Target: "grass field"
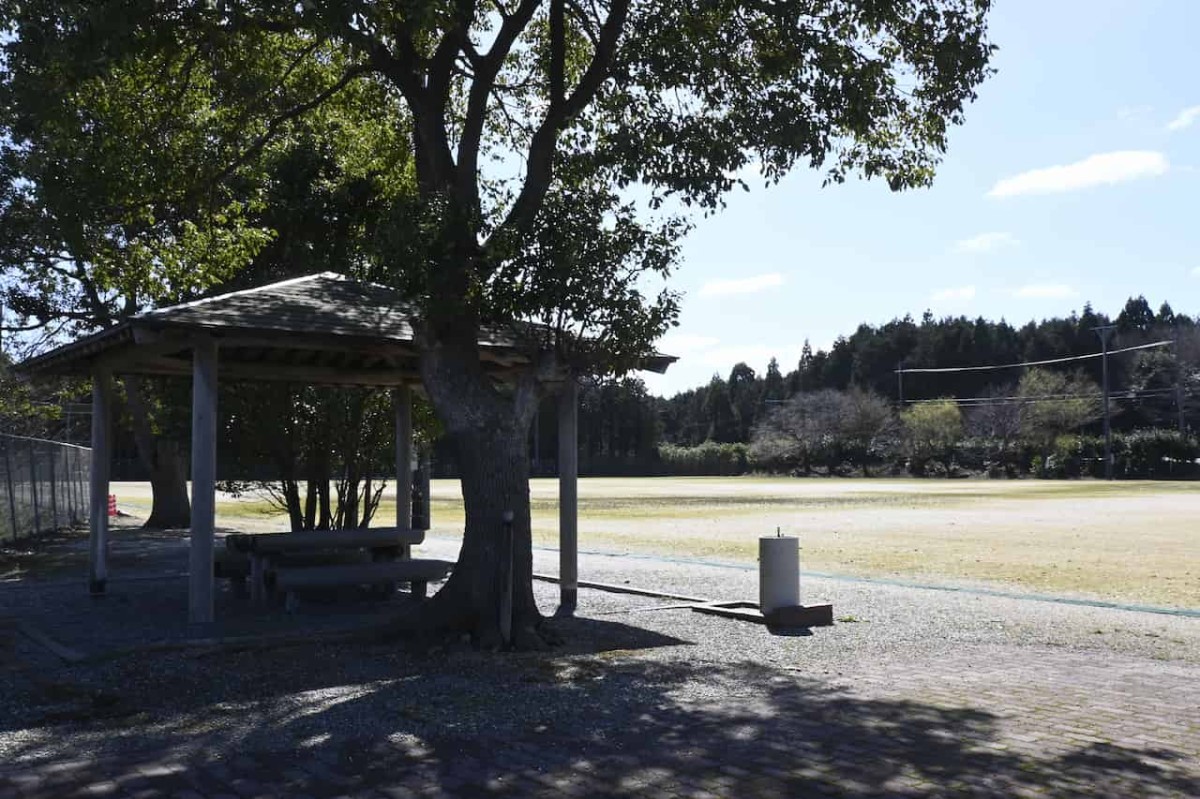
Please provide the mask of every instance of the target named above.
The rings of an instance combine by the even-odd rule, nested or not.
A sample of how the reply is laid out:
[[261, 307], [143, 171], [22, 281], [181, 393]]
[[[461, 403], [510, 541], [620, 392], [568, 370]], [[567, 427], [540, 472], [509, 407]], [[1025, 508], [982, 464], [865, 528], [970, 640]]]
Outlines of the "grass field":
[[[586, 549], [754, 561], [759, 536], [781, 531], [801, 537], [802, 569], [851, 575], [899, 578], [939, 583], [978, 584], [1040, 592], [1200, 609], [1200, 484], [1158, 482], [866, 480], [739, 478], [593, 478], [580, 480], [580, 547]], [[254, 530], [282, 529], [283, 518], [259, 500], [223, 498], [218, 504], [218, 526]], [[432, 490], [433, 535], [461, 535], [463, 512], [457, 481], [435, 481]], [[536, 479], [531, 487], [535, 541], [554, 547], [557, 535], [557, 482]], [[115, 484], [121, 510], [142, 516], [149, 511], [148, 485]], [[393, 517], [390, 501], [380, 510], [380, 524]]]

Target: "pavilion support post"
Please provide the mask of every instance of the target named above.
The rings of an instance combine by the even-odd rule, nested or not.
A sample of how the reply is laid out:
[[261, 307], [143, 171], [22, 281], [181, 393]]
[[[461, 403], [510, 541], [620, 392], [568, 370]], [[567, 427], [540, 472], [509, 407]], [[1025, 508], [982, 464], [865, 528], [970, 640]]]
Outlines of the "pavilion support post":
[[191, 463], [192, 495], [189, 571], [189, 623], [206, 624], [214, 621], [214, 585], [213, 562], [215, 523], [216, 435], [217, 417], [217, 348], [214, 339], [205, 337], [197, 340], [193, 349], [193, 391]]
[[559, 397], [558, 422], [559, 519], [560, 555], [560, 600], [559, 615], [573, 615], [577, 605], [578, 571], [577, 543], [578, 539], [578, 387], [573, 377], [565, 382]]
[[93, 398], [91, 438], [92, 453], [90, 475], [89, 556], [89, 590], [92, 595], [99, 596], [105, 594], [107, 581], [108, 500], [111, 460], [111, 421], [112, 377], [110, 371], [99, 369], [93, 373]]
[[[409, 529], [412, 525], [412, 449], [413, 451], [411, 389], [407, 386], [401, 386], [392, 391], [395, 426], [396, 507], [395, 526], [401, 529]], [[411, 547], [406, 545], [402, 548], [404, 557], [411, 557]]]

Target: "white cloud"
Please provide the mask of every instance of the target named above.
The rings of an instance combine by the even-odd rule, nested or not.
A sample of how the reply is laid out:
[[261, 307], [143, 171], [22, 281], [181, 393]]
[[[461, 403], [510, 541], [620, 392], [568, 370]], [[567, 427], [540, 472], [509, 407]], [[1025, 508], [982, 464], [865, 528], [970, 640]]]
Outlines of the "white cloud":
[[1182, 110], [1166, 127], [1167, 131], [1174, 132], [1185, 130], [1193, 125], [1198, 120], [1200, 120], [1200, 105], [1196, 105]]
[[719, 339], [715, 337], [699, 335], [679, 334], [669, 334], [659, 341], [657, 348], [663, 352], [680, 356], [699, 352], [711, 348], [719, 343]]
[[1004, 232], [987, 232], [956, 242], [954, 250], [961, 253], [983, 253], [1018, 244], [1018, 240], [1010, 233]]
[[781, 285], [785, 282], [783, 274], [778, 273], [769, 273], [742, 279], [720, 280], [709, 281], [699, 291], [701, 296], [721, 296], [733, 294], [744, 294], [757, 292]]
[[1077, 292], [1070, 286], [1063, 284], [1030, 284], [1021, 287], [1014, 292], [1015, 296], [1022, 298], [1041, 299], [1054, 299], [1069, 298], [1077, 296]]
[[943, 289], [933, 293], [929, 299], [933, 302], [941, 302], [958, 300], [961, 301], [971, 301], [976, 295], [976, 287], [972, 285], [971, 286], [955, 287]]
[[1192, 275], [1196, 277], [1200, 277], [1200, 266], [1196, 266], [1198, 267], [1194, 267], [1191, 271]]
[[1094, 155], [1073, 163], [1032, 170], [998, 181], [987, 194], [992, 197], [1008, 197], [1024, 195], [1058, 193], [1120, 183], [1165, 174], [1169, 168], [1168, 160], [1162, 153], [1151, 151], [1119, 151]]

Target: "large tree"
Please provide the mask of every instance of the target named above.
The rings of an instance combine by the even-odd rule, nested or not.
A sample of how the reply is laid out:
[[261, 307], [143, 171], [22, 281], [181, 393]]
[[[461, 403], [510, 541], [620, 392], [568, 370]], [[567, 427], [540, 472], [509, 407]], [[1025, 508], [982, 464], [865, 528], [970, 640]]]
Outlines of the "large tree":
[[[0, 74], [0, 287], [18, 329], [41, 332], [52, 343], [112, 326], [147, 308], [185, 300], [238, 276], [255, 281], [302, 269], [346, 268], [365, 223], [378, 211], [371, 200], [396, 192], [398, 166], [410, 160], [402, 120], [369, 107], [381, 101], [382, 86], [340, 86], [346, 55], [309, 37], [248, 30], [233, 37], [130, 28], [104, 5], [0, 5], [6, 32]], [[153, 382], [125, 377], [121, 387], [140, 460], [152, 479], [153, 505], [147, 527], [185, 527], [190, 520], [184, 459], [187, 429], [162, 412], [172, 399]], [[306, 115], [286, 115], [314, 91], [330, 99]]]
[[[41, 328], [49, 340], [112, 326], [161, 298], [186, 296], [262, 243], [264, 232], [245, 226], [243, 203], [195, 187], [192, 177], [205, 151], [209, 94], [197, 85], [182, 85], [187, 61], [167, 54], [112, 65], [100, 76], [35, 28], [25, 27], [6, 43], [0, 85], [0, 254], [5, 304], [13, 311], [17, 327], [27, 332]], [[123, 387], [138, 452], [151, 477], [155, 500], [148, 523], [153, 526], [187, 526], [189, 515], [184, 469], [170, 435], [153, 413], [155, 399], [141, 380], [125, 379]]]
[[[668, 290], [647, 297], [647, 274], [664, 276], [675, 263], [684, 223], [665, 212], [693, 206], [712, 211], [748, 170], [774, 182], [798, 163], [821, 170], [834, 183], [854, 174], [883, 178], [893, 190], [929, 184], [948, 135], [989, 70], [985, 18], [991, 0], [711, 0], [697, 4], [657, 0], [554, 0], [369, 2], [348, 0], [147, 3], [141, 0], [65, 4], [44, 0], [19, 5], [21, 16], [40, 20], [38, 28], [106, 43], [116, 50], [170, 48], [175, 40], [221, 41], [251, 31], [304, 38], [334, 49], [342, 58], [342, 77], [279, 114], [282, 120], [309, 113], [342, 87], [362, 81], [387, 87], [386, 102], [403, 112], [410, 129], [418, 196], [398, 205], [371, 276], [407, 290], [420, 316], [416, 331], [422, 381], [458, 455], [466, 513], [464, 545], [452, 578], [425, 609], [421, 623], [472, 631], [484, 643], [497, 642], [503, 517], [512, 511], [515, 553], [514, 642], [537, 646], [541, 619], [533, 599], [526, 435], [542, 390], [581, 371], [621, 372], [632, 368], [676, 317], [676, 299]], [[496, 384], [481, 357], [479, 334], [497, 326], [525, 337], [531, 364], [509, 384]]]

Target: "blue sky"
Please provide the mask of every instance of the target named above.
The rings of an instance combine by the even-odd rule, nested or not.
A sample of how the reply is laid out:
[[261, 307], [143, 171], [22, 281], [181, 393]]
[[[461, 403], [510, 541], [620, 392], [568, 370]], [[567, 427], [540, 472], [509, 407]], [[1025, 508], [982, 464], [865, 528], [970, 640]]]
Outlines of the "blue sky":
[[732, 194], [725, 210], [698, 223], [684, 245], [682, 264], [670, 284], [685, 293], [680, 326], [663, 338], [660, 349], [682, 357], [665, 376], [642, 374], [652, 392], [667, 395], [703, 383], [743, 360], [761, 374], [774, 354], [785, 372], [794, 368], [804, 339], [823, 349], [864, 321], [879, 324], [906, 313], [1003, 318], [1014, 324], [1071, 313], [1089, 300], [1097, 311], [1116, 314], [1129, 296], [1144, 294], [1155, 309], [1166, 299], [1177, 312], [1200, 313], [1200, 51], [1200, 3], [1195, 0], [999, 0], [990, 23], [997, 73], [983, 85], [963, 127], [952, 130], [948, 153], [932, 189], [893, 194], [880, 182], [858, 182], [822, 189], [818, 173], [798, 171], [776, 186]]

